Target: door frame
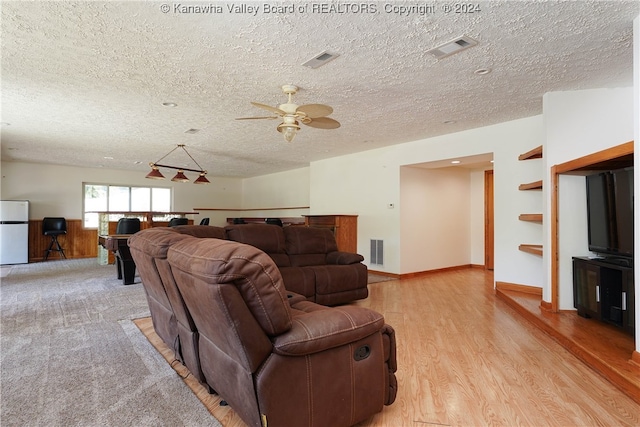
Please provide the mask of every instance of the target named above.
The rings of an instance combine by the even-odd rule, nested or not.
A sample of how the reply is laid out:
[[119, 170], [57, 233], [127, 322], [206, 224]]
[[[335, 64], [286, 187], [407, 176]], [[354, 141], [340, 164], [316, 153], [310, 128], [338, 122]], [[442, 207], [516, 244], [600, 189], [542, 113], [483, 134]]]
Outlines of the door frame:
[[484, 171], [484, 212], [485, 216], [484, 223], [484, 266], [485, 270], [494, 270], [494, 173], [493, 169]]

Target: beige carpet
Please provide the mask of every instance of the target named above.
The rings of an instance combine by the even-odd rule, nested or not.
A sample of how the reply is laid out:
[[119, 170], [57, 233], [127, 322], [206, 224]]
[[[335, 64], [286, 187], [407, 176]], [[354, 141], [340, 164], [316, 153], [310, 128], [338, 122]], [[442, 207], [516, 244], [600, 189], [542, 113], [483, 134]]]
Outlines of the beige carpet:
[[206, 410], [197, 398], [133, 323], [132, 319], [150, 316], [142, 284], [124, 286], [116, 277], [115, 266], [99, 266], [95, 259], [52, 261], [14, 266], [0, 282], [0, 426], [11, 426], [220, 426], [219, 422]]

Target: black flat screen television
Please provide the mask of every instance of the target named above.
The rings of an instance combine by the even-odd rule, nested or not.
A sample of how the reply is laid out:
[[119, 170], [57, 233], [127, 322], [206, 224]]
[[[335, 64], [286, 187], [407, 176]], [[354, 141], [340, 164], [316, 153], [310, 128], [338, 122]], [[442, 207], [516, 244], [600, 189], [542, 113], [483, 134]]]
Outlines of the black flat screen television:
[[634, 250], [634, 238], [633, 167], [627, 168], [590, 175], [586, 177], [587, 196], [588, 238], [589, 250], [599, 254], [632, 259]]

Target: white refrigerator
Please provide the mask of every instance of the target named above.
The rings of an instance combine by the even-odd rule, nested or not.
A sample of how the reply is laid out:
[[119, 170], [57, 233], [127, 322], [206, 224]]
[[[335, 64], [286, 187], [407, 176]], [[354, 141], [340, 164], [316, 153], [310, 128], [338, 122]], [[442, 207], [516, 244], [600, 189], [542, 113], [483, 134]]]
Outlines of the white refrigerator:
[[0, 202], [0, 264], [21, 264], [28, 263], [28, 237], [29, 215], [29, 201], [23, 200], [10, 201], [4, 200]]

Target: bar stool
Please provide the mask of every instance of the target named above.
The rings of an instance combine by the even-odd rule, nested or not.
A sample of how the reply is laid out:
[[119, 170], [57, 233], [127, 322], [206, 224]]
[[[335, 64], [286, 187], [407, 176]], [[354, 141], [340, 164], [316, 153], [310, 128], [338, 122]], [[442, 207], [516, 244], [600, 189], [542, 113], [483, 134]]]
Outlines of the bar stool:
[[[117, 278], [124, 280], [123, 284], [133, 283], [135, 275], [135, 271], [136, 267], [134, 261], [128, 253], [124, 254], [120, 253], [124, 251], [128, 252], [128, 246], [119, 248], [115, 253], [117, 273]], [[119, 219], [116, 228], [116, 234], [119, 235], [133, 234], [139, 232], [141, 229], [141, 222], [139, 218], [124, 217]]]
[[62, 256], [62, 257], [66, 259], [65, 253], [58, 240], [58, 235], [67, 234], [66, 219], [62, 217], [44, 217], [42, 225], [43, 235], [51, 237], [51, 241], [45, 253], [44, 261], [47, 261], [50, 252], [55, 251], [59, 252]]

